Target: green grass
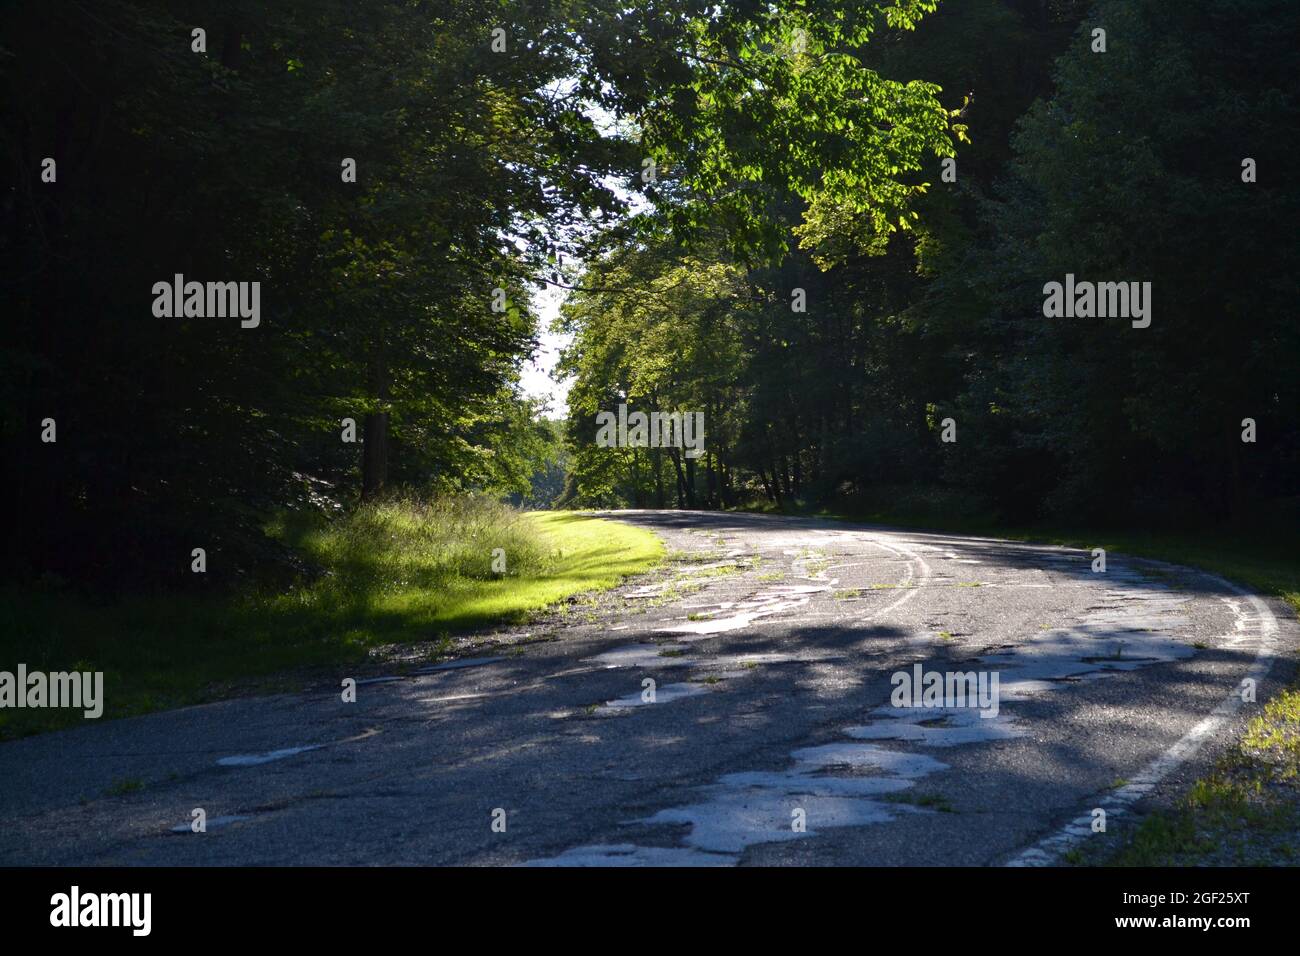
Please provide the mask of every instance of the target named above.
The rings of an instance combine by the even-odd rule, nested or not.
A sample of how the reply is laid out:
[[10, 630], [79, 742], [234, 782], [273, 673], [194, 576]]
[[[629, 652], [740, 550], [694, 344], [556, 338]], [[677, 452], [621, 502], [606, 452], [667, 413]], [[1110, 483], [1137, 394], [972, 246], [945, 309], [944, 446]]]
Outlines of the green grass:
[[1275, 779], [1289, 781], [1300, 777], [1300, 687], [1279, 693], [1265, 704], [1264, 713], [1252, 720], [1243, 736], [1241, 744], [1243, 758], [1265, 765]]
[[[0, 590], [0, 670], [13, 671], [21, 661], [32, 671], [104, 671], [105, 717], [119, 717], [219, 698], [233, 689], [281, 689], [286, 672], [315, 668], [361, 665], [371, 649], [381, 645], [445, 640], [451, 634], [480, 626], [526, 620], [532, 613], [578, 593], [610, 587], [662, 560], [663, 544], [649, 531], [576, 513], [520, 513], [488, 501], [461, 499], [428, 504], [406, 498], [363, 508], [332, 522], [280, 519], [267, 530], [326, 570], [319, 579], [281, 593], [246, 592], [232, 597], [162, 596], [96, 603], [64, 591], [10, 588]], [[78, 724], [82, 712], [64, 709], [0, 710], [0, 739]], [[494, 548], [505, 551], [506, 574], [492, 570]]]

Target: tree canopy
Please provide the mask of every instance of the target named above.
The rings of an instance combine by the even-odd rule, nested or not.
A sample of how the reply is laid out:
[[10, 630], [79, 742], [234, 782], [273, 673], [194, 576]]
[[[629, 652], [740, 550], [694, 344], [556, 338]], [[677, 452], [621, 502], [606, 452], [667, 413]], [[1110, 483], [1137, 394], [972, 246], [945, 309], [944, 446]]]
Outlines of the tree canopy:
[[[1296, 137], [1296, 9], [1282, 0], [1208, 0], [1192, 9], [1171, 0], [741, 0], [720, 4], [698, 0], [414, 0], [253, 2], [20, 0], [11, 6], [0, 56], [6, 182], [0, 264], [5, 314], [0, 390], [5, 466], [16, 507], [5, 572], [141, 583], [186, 576], [183, 556], [201, 542], [232, 575], [268, 556], [261, 527], [269, 510], [374, 498], [397, 486], [537, 499], [553, 499], [561, 455], [567, 466], [563, 503], [713, 506], [931, 493], [1010, 516], [1236, 515], [1253, 502], [1294, 496], [1300, 447], [1295, 386], [1295, 196], [1286, 167]], [[519, 387], [520, 368], [537, 346], [533, 289], [572, 288], [558, 327], [572, 337], [559, 369], [575, 378], [563, 437]], [[1152, 285], [1152, 325], [1043, 317], [1043, 286], [1064, 276]], [[705, 414], [706, 452], [597, 446], [593, 416], [617, 407]], [[151, 311], [155, 283], [258, 283], [261, 319]], [[1257, 441], [1240, 440], [1246, 418], [1257, 424]]]
[[[1086, 4], [971, 0], [943, 6], [914, 31], [887, 31], [861, 53], [864, 67], [885, 76], [920, 76], [948, 110], [955, 150], [922, 151], [919, 171], [902, 162], [884, 192], [859, 191], [872, 216], [826, 192], [807, 194], [793, 177], [773, 216], [799, 242], [762, 261], [715, 239], [693, 244], [687, 260], [633, 241], [588, 270], [592, 284], [608, 279], [611, 261], [646, 291], [690, 277], [650, 306], [635, 298], [579, 297], [563, 319], [576, 336], [564, 366], [576, 374], [570, 431], [580, 455], [568, 499], [576, 503], [656, 501], [661, 472], [641, 462], [650, 452], [590, 450], [591, 412], [621, 397], [647, 405], [707, 409], [711, 441], [708, 474], [680, 492], [680, 501], [850, 504], [896, 512], [938, 503], [941, 513], [975, 512], [1020, 521], [1053, 517], [1096, 523], [1237, 521], [1276, 504], [1294, 519], [1300, 434], [1294, 370], [1297, 356], [1295, 205], [1287, 160], [1296, 138], [1296, 7], [1271, 0], [1221, 0], [1190, 6], [1167, 0]], [[1124, 320], [1044, 317], [1044, 286], [1069, 274], [1089, 281], [1150, 283], [1154, 319], [1143, 329]], [[674, 392], [642, 387], [648, 365], [673, 369]], [[674, 329], [673, 361], [654, 360], [666, 325]], [[880, 215], [894, 196], [907, 200], [907, 216]], [[727, 356], [715, 376], [709, 372], [712, 354]]]
[[[788, 205], [806, 203], [810, 243], [827, 217], [861, 217], [871, 241], [907, 223], [909, 203], [923, 188], [905, 179], [961, 135], [930, 82], [886, 79], [863, 56], [869, 40], [913, 27], [935, 0], [792, 0], [777, 3], [658, 0], [630, 6], [604, 0], [284, 2], [32, 1], [13, 4], [0, 56], [0, 80], [9, 109], [0, 132], [8, 169], [2, 263], [6, 310], [3, 371], [4, 456], [19, 522], [5, 561], [11, 572], [55, 571], [123, 581], [178, 574], [195, 539], [228, 554], [227, 569], [256, 558], [265, 509], [313, 501], [325, 488], [336, 501], [376, 495], [396, 484], [522, 494], [547, 432], [518, 393], [518, 370], [534, 346], [535, 321], [528, 292], [539, 280], [564, 283], [575, 258], [594, 263], [617, 242], [687, 242], [708, 232], [744, 261], [774, 260], [789, 245]], [[151, 288], [181, 282], [259, 283], [262, 315], [255, 327], [205, 315], [152, 315]], [[629, 217], [629, 189], [648, 197], [649, 211]], [[646, 389], [678, 373], [644, 367]], [[58, 436], [40, 440], [47, 419]]]

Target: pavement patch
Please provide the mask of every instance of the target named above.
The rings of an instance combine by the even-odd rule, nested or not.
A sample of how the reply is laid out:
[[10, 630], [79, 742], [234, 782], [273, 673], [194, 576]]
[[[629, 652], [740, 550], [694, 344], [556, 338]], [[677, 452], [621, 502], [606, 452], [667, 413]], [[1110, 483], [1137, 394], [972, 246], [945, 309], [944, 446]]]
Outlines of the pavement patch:
[[246, 755], [238, 755], [217, 759], [217, 765], [227, 767], [244, 767], [260, 765], [288, 758], [303, 753], [321, 749], [322, 745], [310, 745], [305, 746], [280, 749], [260, 754]]

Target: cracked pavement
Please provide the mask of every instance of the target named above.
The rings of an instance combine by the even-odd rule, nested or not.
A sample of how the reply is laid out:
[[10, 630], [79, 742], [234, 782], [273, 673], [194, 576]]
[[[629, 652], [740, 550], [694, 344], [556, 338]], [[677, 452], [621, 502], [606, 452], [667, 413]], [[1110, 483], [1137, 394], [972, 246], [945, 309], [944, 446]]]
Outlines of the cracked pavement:
[[[673, 556], [664, 568], [532, 625], [475, 635], [459, 658], [360, 679], [355, 703], [342, 702], [337, 680], [304, 693], [238, 699], [71, 729], [0, 745], [0, 863], [101, 865], [362, 864], [467, 865], [1035, 865], [1060, 862], [1081, 840], [1104, 840], [1130, 823], [1133, 813], [1186, 785], [1290, 674], [1299, 638], [1296, 621], [1275, 604], [1209, 574], [1110, 554], [1105, 573], [1093, 573], [1090, 552], [964, 536], [901, 531], [806, 518], [637, 510], [610, 515], [659, 532]], [[997, 716], [961, 706], [895, 707], [893, 675], [914, 673], [998, 675]], [[1093, 833], [1088, 823], [1095, 808], [1106, 809], [1109, 833]], [[1240, 701], [1242, 679], [1255, 680], [1257, 705]], [[207, 833], [188, 829], [194, 807], [207, 814]]]

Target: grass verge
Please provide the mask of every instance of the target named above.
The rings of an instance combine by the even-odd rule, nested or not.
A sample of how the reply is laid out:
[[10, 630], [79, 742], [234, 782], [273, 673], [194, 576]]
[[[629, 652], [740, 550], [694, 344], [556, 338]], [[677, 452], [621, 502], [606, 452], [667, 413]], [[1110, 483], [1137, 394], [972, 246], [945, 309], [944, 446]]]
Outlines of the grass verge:
[[[96, 602], [63, 590], [8, 588], [0, 590], [0, 670], [14, 672], [20, 661], [31, 671], [104, 671], [104, 717], [120, 717], [220, 698], [233, 683], [265, 678], [293, 669], [363, 663], [372, 648], [387, 644], [437, 640], [476, 627], [526, 620], [531, 613], [581, 592], [607, 588], [656, 564], [664, 556], [661, 541], [649, 531], [575, 513], [519, 513], [491, 502], [462, 499], [429, 503], [403, 499], [366, 507], [333, 522], [281, 518], [267, 531], [299, 550], [325, 572], [317, 579], [281, 593], [247, 592], [224, 598], [177, 595]], [[70, 726], [83, 719], [78, 709], [0, 709], [0, 740]]]

